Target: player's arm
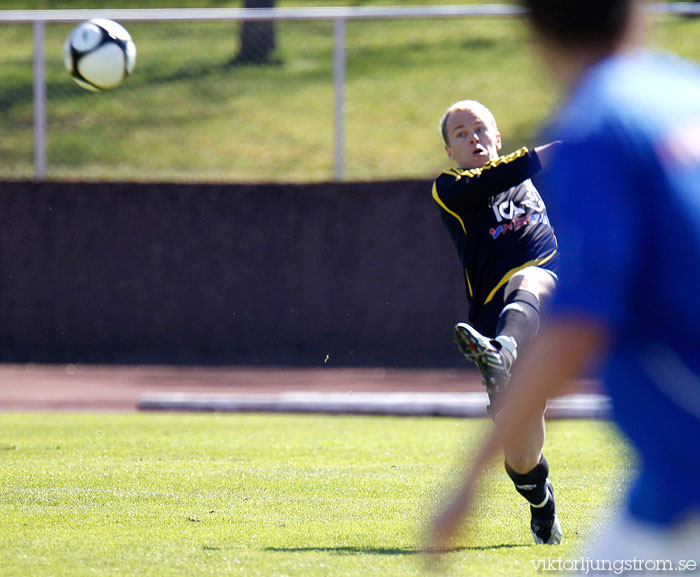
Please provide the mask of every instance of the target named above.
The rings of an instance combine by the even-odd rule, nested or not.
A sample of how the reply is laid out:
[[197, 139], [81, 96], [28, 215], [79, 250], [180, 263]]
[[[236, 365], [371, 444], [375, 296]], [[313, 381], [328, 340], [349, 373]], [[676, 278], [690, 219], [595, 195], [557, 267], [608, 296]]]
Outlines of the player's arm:
[[453, 169], [442, 174], [436, 182], [436, 192], [441, 202], [451, 210], [458, 213], [484, 202], [490, 197], [516, 185], [533, 176], [542, 169], [543, 163], [539, 156], [540, 151], [548, 162], [551, 155], [551, 145], [545, 145], [532, 150], [523, 148], [516, 152], [489, 162], [482, 168], [467, 170]]
[[556, 396], [564, 392], [570, 380], [580, 375], [585, 367], [603, 350], [607, 342], [607, 333], [603, 326], [593, 321], [568, 319], [555, 321], [532, 345], [528, 352], [515, 365], [513, 376], [503, 396], [504, 410], [499, 416], [498, 423], [474, 460], [468, 468], [458, 490], [447, 500], [432, 523], [429, 533], [428, 551], [438, 552], [445, 549], [469, 511], [483, 470], [500, 449], [516, 441], [527, 424], [540, 417], [542, 407], [547, 398]]

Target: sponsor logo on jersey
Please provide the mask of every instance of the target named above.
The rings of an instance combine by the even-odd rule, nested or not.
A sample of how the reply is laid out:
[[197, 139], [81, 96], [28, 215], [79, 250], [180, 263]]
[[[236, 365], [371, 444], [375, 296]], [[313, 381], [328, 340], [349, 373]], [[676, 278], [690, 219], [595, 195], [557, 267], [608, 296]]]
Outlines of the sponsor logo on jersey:
[[520, 218], [516, 218], [511, 221], [490, 229], [489, 232], [494, 239], [510, 231], [515, 231], [527, 225], [541, 223], [549, 224], [549, 221], [545, 213], [534, 213]]

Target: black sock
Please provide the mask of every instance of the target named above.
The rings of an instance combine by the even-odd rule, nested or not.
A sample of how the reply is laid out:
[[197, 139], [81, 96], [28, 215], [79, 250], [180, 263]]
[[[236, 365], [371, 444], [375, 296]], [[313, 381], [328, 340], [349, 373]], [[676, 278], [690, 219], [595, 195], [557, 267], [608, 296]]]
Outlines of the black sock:
[[517, 345], [517, 349], [521, 351], [528, 346], [538, 333], [540, 324], [540, 303], [536, 296], [528, 291], [518, 289], [512, 292], [507, 299], [498, 319], [496, 334], [497, 338], [501, 336], [511, 337]]
[[546, 482], [549, 474], [549, 467], [546, 459], [543, 454], [540, 461], [533, 469], [526, 473], [522, 474], [515, 472], [506, 462], [505, 467], [507, 473], [515, 485], [516, 490], [530, 503], [533, 517], [548, 518], [552, 516], [554, 512], [554, 503], [549, 497], [549, 493], [546, 486]]

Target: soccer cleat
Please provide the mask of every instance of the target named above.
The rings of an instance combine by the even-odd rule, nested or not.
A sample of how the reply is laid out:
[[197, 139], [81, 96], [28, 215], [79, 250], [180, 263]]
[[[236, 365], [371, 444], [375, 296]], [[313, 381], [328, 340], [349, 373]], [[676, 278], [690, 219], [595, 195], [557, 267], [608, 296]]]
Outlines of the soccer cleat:
[[536, 544], [540, 544], [557, 545], [561, 543], [562, 537], [563, 535], [560, 523], [556, 515], [550, 521], [534, 520], [531, 521], [531, 531]]
[[504, 389], [509, 379], [509, 373], [504, 363], [503, 355], [490, 339], [482, 335], [467, 323], [458, 323], [454, 328], [455, 340], [459, 350], [468, 360], [476, 364], [482, 375], [482, 381], [489, 394], [497, 393]]
[[553, 487], [551, 482], [547, 479], [546, 484], [549, 500], [552, 504], [551, 510], [552, 512], [551, 516], [546, 518], [540, 518], [533, 516], [537, 508], [531, 507], [531, 531], [536, 544], [542, 544], [557, 545], [561, 543], [563, 534], [559, 520], [555, 513]]

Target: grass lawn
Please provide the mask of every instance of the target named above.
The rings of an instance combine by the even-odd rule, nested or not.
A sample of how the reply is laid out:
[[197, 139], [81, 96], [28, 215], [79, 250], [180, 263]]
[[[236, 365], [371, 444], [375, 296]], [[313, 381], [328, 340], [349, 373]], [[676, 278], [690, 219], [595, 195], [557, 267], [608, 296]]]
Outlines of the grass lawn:
[[[472, 450], [489, 426], [486, 420], [356, 417], [186, 414], [124, 414], [0, 413], [0, 501], [4, 518], [0, 530], [1, 576], [215, 575], [276, 576], [409, 576], [426, 574], [419, 551], [423, 524], [450, 479], [461, 452]], [[599, 510], [601, 493], [607, 503], [616, 501], [629, 471], [626, 444], [603, 422], [559, 421], [550, 424], [546, 453], [551, 465], [566, 542], [558, 548], [534, 545], [529, 534], [527, 509], [496, 464], [477, 508], [478, 527], [455, 543], [455, 550], [445, 556], [447, 575], [523, 576], [534, 574], [532, 562], [547, 557], [572, 558], [578, 554], [587, 534], [606, 518]]]
[[[124, 22], [138, 47], [136, 72], [120, 88], [101, 94], [88, 93], [74, 84], [63, 67], [62, 45], [73, 24], [49, 24], [46, 29], [47, 131], [48, 177], [64, 179], [252, 181], [302, 182], [332, 180], [334, 167], [333, 70], [333, 23], [328, 21], [278, 23], [276, 64], [261, 66], [230, 66], [240, 41], [237, 22]], [[415, 20], [350, 21], [347, 25], [347, 64], [345, 98], [345, 179], [350, 180], [380, 180], [400, 178], [433, 178], [449, 165], [436, 125], [448, 105], [461, 98], [477, 98], [489, 106], [498, 118], [506, 152], [538, 142], [538, 129], [557, 102], [557, 93], [531, 49], [528, 34], [520, 18], [481, 18]], [[28, 24], [0, 24], [0, 154], [0, 178], [30, 178], [33, 174], [32, 88], [32, 28]], [[700, 19], [662, 18], [651, 40], [700, 61]], [[240, 1], [105, 0], [87, 3], [92, 8], [142, 8], [242, 6]], [[79, 0], [5, 0], [3, 8], [86, 8], [86, 3]], [[278, 1], [280, 7], [324, 5], [388, 5], [388, 1]], [[411, 4], [445, 4], [446, 0], [410, 0]]]

